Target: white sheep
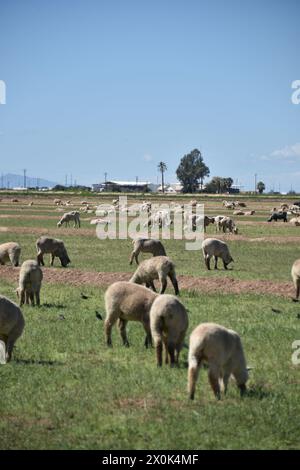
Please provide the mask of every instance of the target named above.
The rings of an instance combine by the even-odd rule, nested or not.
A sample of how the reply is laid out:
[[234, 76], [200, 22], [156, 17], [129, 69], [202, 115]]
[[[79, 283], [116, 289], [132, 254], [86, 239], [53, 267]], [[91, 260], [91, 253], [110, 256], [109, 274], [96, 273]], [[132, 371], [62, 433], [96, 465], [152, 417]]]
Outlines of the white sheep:
[[131, 254], [130, 261], [130, 266], [135, 258], [136, 264], [139, 264], [138, 259], [139, 254], [140, 252], [145, 253], [150, 253], [154, 256], [166, 256], [166, 252], [164, 247], [161, 241], [159, 240], [153, 239], [149, 239], [139, 238], [137, 239], [132, 241], [133, 245], [133, 250]]
[[41, 268], [36, 260], [25, 260], [22, 265], [19, 274], [19, 286], [17, 289], [17, 294], [20, 300], [20, 305], [21, 307], [24, 303], [29, 304], [29, 298], [33, 307], [35, 304], [35, 299], [37, 305], [40, 306], [40, 292], [43, 275]]
[[298, 259], [293, 264], [291, 273], [294, 285], [296, 291], [296, 295], [295, 300], [299, 300], [300, 292], [300, 259]]
[[42, 236], [36, 241], [37, 255], [37, 260], [39, 265], [44, 265], [43, 255], [46, 253], [51, 253], [51, 260], [50, 265], [53, 266], [54, 261], [55, 257], [59, 258], [62, 266], [65, 267], [71, 262], [64, 244], [62, 240]]
[[242, 344], [239, 335], [234, 331], [214, 323], [202, 323], [195, 328], [191, 334], [189, 345], [188, 391], [190, 399], [194, 399], [196, 384], [201, 365], [205, 363], [208, 364], [208, 375], [211, 387], [217, 399], [221, 398], [220, 380], [223, 382], [225, 395], [226, 394], [228, 382], [231, 374], [233, 375], [240, 390], [242, 396], [246, 390], [246, 383], [248, 379], [248, 372]]
[[188, 326], [188, 316], [185, 308], [179, 300], [175, 296], [169, 295], [162, 296], [158, 296], [154, 301], [150, 310], [150, 327], [152, 337], [156, 351], [157, 363], [158, 366], [162, 366], [163, 344], [165, 347], [165, 361], [167, 365], [170, 357], [170, 366], [172, 367], [176, 364], [178, 364], [179, 356]]
[[228, 264], [234, 261], [230, 254], [228, 247], [226, 243], [220, 240], [213, 238], [206, 238], [202, 243], [202, 249], [203, 255], [207, 269], [210, 270], [210, 260], [212, 256], [214, 256], [215, 264], [214, 268], [217, 269], [217, 262], [218, 258], [221, 258], [223, 262], [224, 267], [227, 271]]
[[19, 307], [13, 302], [4, 296], [0, 296], [0, 340], [4, 342], [6, 350], [6, 360], [8, 363], [11, 359], [12, 353], [16, 340], [22, 335], [25, 325], [25, 321], [22, 313]]
[[20, 257], [21, 249], [19, 244], [15, 242], [8, 242], [0, 245], [0, 264], [5, 266], [6, 262], [10, 261], [12, 265], [16, 267], [19, 266], [19, 261]]
[[231, 218], [226, 216], [221, 219], [218, 224], [220, 230], [220, 228], [222, 229], [225, 234], [227, 230], [231, 233], [237, 234], [238, 233], [238, 229], [235, 224], [235, 222]]
[[74, 228], [76, 227], [80, 228], [80, 213], [77, 211], [72, 211], [64, 214], [63, 215], [60, 220], [57, 224], [58, 227], [65, 223], [67, 227], [68, 225], [69, 227], [69, 222], [73, 221], [74, 223]]
[[151, 258], [144, 261], [140, 264], [131, 278], [130, 282], [138, 284], [146, 284], [146, 287], [151, 287], [153, 291], [156, 291], [153, 281], [158, 278], [161, 284], [160, 294], [163, 294], [165, 292], [167, 285], [167, 277], [169, 277], [173, 285], [176, 295], [180, 294], [179, 293], [178, 285], [176, 277], [175, 266], [169, 257], [165, 256], [157, 256], [152, 258]]
[[158, 295], [145, 287], [128, 282], [120, 281], [111, 285], [106, 291], [104, 296], [105, 302], [106, 316], [104, 327], [107, 346], [112, 346], [111, 334], [113, 325], [118, 321], [118, 325], [123, 344], [128, 347], [129, 343], [126, 331], [126, 326], [128, 321], [138, 321], [142, 323], [146, 333], [145, 346], [147, 347], [152, 344], [150, 326], [149, 312], [153, 302]]
[[291, 219], [290, 220], [289, 222], [293, 225], [296, 226], [300, 226], [300, 217], [295, 217]]

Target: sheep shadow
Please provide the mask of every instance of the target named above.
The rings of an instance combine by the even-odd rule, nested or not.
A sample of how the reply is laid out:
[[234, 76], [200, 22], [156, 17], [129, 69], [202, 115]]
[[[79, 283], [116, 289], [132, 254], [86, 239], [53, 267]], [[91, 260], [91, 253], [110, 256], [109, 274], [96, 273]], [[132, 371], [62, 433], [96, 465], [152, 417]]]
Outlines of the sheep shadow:
[[268, 389], [263, 385], [262, 384], [258, 384], [248, 388], [245, 394], [245, 397], [249, 398], [253, 398], [259, 400], [260, 400], [274, 396], [274, 392]]
[[16, 358], [15, 360], [14, 358], [14, 363], [20, 365], [32, 365], [51, 366], [60, 366], [65, 364], [63, 362], [52, 360], [54, 361], [48, 360], [44, 360], [26, 359], [22, 359]]
[[63, 304], [55, 303], [45, 303], [41, 305], [41, 307], [50, 308], [54, 308], [63, 309], [67, 308], [67, 306]]

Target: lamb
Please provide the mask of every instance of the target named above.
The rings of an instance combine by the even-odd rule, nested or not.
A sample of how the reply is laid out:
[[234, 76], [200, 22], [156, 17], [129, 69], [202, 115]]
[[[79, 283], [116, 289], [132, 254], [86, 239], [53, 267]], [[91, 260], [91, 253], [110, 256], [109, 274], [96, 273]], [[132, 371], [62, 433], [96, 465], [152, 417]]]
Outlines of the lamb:
[[25, 321], [22, 313], [19, 307], [13, 302], [4, 296], [0, 296], [0, 339], [5, 343], [6, 353], [6, 361], [8, 362], [11, 360], [13, 348], [16, 341], [22, 334], [25, 326]]
[[245, 215], [245, 212], [240, 210], [237, 210], [233, 212], [233, 216], [234, 215], [242, 216]]
[[291, 219], [290, 220], [289, 222], [295, 226], [300, 226], [300, 217], [295, 217]]
[[137, 239], [132, 241], [133, 245], [134, 245], [132, 253], [130, 259], [130, 266], [135, 258], [136, 264], [139, 264], [138, 259], [138, 257], [140, 252], [145, 253], [152, 253], [154, 257], [155, 256], [166, 256], [166, 252], [164, 247], [160, 240], [152, 239], [147, 239], [139, 238]]
[[291, 273], [295, 288], [296, 292], [296, 295], [295, 300], [299, 301], [300, 289], [300, 259], [299, 259], [295, 261], [292, 267], [292, 269]]
[[19, 286], [17, 289], [17, 294], [20, 301], [20, 305], [21, 307], [24, 303], [29, 304], [29, 298], [33, 307], [35, 304], [35, 299], [37, 305], [40, 306], [40, 292], [43, 275], [41, 268], [36, 260], [28, 260], [24, 261], [21, 267], [19, 275]]
[[220, 240], [213, 238], [206, 238], [202, 243], [202, 250], [206, 266], [209, 271], [210, 269], [210, 260], [213, 255], [216, 262], [214, 268], [217, 269], [217, 262], [219, 256], [222, 259], [224, 267], [227, 271], [228, 264], [234, 261], [230, 254], [228, 247], [226, 243]]
[[19, 261], [21, 250], [20, 246], [18, 243], [14, 242], [8, 242], [0, 245], [0, 264], [5, 266], [6, 262], [10, 261], [12, 265], [16, 267], [19, 266]]
[[236, 234], [238, 233], [238, 229], [236, 226], [234, 221], [229, 217], [224, 217], [220, 220], [219, 225], [219, 231], [221, 227], [223, 231], [225, 234], [227, 229], [230, 233], [234, 233]]
[[118, 326], [122, 340], [124, 345], [128, 347], [129, 343], [126, 331], [126, 326], [128, 321], [138, 321], [142, 323], [146, 333], [145, 346], [147, 347], [152, 344], [150, 326], [150, 321], [149, 312], [154, 301], [158, 295], [145, 287], [128, 282], [120, 281], [112, 284], [106, 291], [104, 296], [105, 300], [106, 317], [104, 327], [107, 346], [112, 346], [111, 332], [114, 324], [118, 319]]
[[202, 323], [195, 328], [191, 334], [189, 345], [188, 391], [190, 399], [194, 399], [196, 384], [200, 367], [203, 363], [207, 363], [209, 368], [208, 375], [211, 387], [217, 399], [221, 398], [220, 381], [222, 379], [225, 393], [226, 395], [228, 382], [231, 374], [233, 375], [240, 390], [241, 397], [246, 391], [246, 383], [248, 379], [248, 372], [242, 344], [239, 335], [234, 331], [214, 323]]
[[65, 223], [67, 227], [68, 225], [69, 227], [69, 222], [74, 221], [74, 228], [78, 226], [79, 229], [80, 227], [80, 213], [77, 211], [73, 211], [66, 213], [62, 216], [60, 220], [57, 224], [58, 227]]
[[160, 368], [162, 365], [163, 343], [165, 347], [165, 363], [168, 364], [170, 357], [170, 366], [172, 367], [176, 364], [178, 364], [180, 351], [181, 351], [184, 339], [188, 326], [188, 317], [186, 309], [176, 297], [172, 295], [165, 295], [163, 296], [158, 296], [153, 303], [150, 312], [150, 325], [151, 333], [156, 350], [157, 364]]
[[167, 285], [167, 277], [169, 277], [173, 285], [176, 296], [179, 292], [178, 283], [176, 277], [175, 266], [169, 257], [165, 256], [157, 256], [146, 260], [141, 263], [131, 278], [130, 282], [138, 284], [146, 284], [146, 287], [151, 287], [153, 291], [157, 292], [156, 291], [153, 281], [156, 279], [159, 279], [161, 286], [159, 294], [163, 294], [165, 292]]
[[281, 212], [283, 213], [278, 212], [274, 212], [268, 220], [268, 222], [274, 221], [273, 220], [277, 222], [277, 220], [284, 220], [282, 221], [287, 222], [287, 212]]
[[217, 215], [219, 216], [214, 217], [214, 221], [216, 228], [216, 232], [221, 230], [222, 227], [221, 227], [220, 223], [225, 216], [221, 215]]
[[203, 216], [198, 216], [194, 214], [189, 214], [185, 217], [186, 223], [184, 230], [188, 230], [191, 226], [192, 230], [192, 231], [196, 231], [197, 227], [203, 225], [204, 231], [205, 233], [206, 231], [206, 227], [211, 224], [214, 224], [215, 220], [213, 217], [209, 217], [205, 215], [203, 219]]
[[55, 256], [59, 258], [63, 267], [66, 267], [71, 261], [68, 256], [67, 251], [62, 240], [41, 236], [36, 242], [37, 254], [37, 258], [38, 264], [44, 266], [43, 256], [46, 252], [51, 254], [51, 265], [52, 267], [54, 262]]

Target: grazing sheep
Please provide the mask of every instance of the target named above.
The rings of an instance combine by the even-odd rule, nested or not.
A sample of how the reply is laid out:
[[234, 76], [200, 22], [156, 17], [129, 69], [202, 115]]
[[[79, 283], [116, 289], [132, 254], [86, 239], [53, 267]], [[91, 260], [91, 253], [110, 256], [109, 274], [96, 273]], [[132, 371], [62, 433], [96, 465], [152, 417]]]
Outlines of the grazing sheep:
[[233, 212], [233, 215], [241, 216], [245, 215], [245, 212], [240, 210], [237, 210]]
[[190, 400], [194, 399], [196, 384], [200, 367], [204, 363], [208, 364], [208, 375], [211, 387], [217, 399], [221, 399], [220, 380], [223, 381], [225, 395], [226, 394], [228, 382], [231, 374], [233, 375], [240, 390], [241, 396], [246, 392], [246, 383], [248, 379], [248, 372], [242, 344], [239, 335], [234, 331], [214, 323], [204, 323], [197, 326], [190, 335], [189, 349], [188, 390]]
[[188, 326], [188, 316], [185, 308], [179, 300], [175, 296], [169, 295], [162, 296], [158, 296], [153, 303], [150, 312], [150, 325], [151, 333], [156, 350], [157, 364], [158, 366], [162, 366], [163, 343], [165, 347], [165, 361], [167, 365], [170, 357], [170, 366], [172, 367], [176, 364], [178, 364], [179, 356]]
[[211, 224], [215, 224], [215, 219], [212, 217], [204, 216], [198, 216], [194, 214], [189, 214], [185, 217], [186, 223], [184, 230], [189, 230], [191, 227], [192, 231], [196, 231], [197, 227], [202, 225], [204, 229], [204, 232], [206, 232], [206, 227]]
[[296, 217], [292, 218], [289, 222], [295, 226], [300, 226], [300, 217]]
[[227, 230], [231, 233], [237, 234], [238, 233], [238, 229], [236, 226], [234, 221], [229, 217], [223, 217], [219, 222], [219, 230], [222, 229], [225, 234]]
[[58, 205], [56, 206], [61, 205], [62, 205], [62, 200], [60, 199], [54, 199], [54, 201], [53, 201], [55, 205]]
[[29, 202], [28, 206], [33, 206], [35, 204], [32, 202], [33, 201]]
[[0, 339], [5, 343], [6, 353], [6, 360], [8, 363], [11, 359], [13, 349], [16, 341], [22, 334], [25, 325], [25, 321], [22, 313], [19, 307], [13, 302], [4, 296], [0, 296]]
[[268, 222], [274, 221], [273, 220], [277, 222], [277, 220], [284, 220], [282, 221], [287, 222], [287, 212], [281, 212], [283, 213], [278, 212], [274, 212], [268, 220]]
[[202, 243], [202, 250], [206, 266], [209, 271], [210, 269], [210, 259], [214, 255], [215, 263], [214, 269], [217, 269], [217, 261], [219, 257], [222, 259], [224, 267], [227, 271], [228, 264], [234, 261], [230, 254], [228, 247], [226, 243], [220, 240], [212, 238], [206, 238]]
[[287, 209], [288, 211], [289, 205], [286, 203], [282, 203], [280, 206], [282, 210], [286, 211]]
[[137, 239], [132, 241], [133, 245], [134, 245], [132, 253], [130, 259], [130, 266], [135, 258], [136, 264], [139, 264], [138, 259], [139, 254], [140, 252], [145, 253], [150, 253], [154, 255], [152, 256], [166, 256], [166, 252], [164, 247], [160, 240], [152, 239], [147, 239], [139, 238]]
[[216, 228], [216, 232], [219, 231], [221, 231], [221, 227], [222, 228], [220, 224], [221, 220], [226, 216], [220, 215], [214, 217], [214, 221]]
[[44, 265], [43, 255], [46, 253], [51, 253], [51, 261], [50, 265], [53, 266], [54, 261], [55, 257], [59, 258], [63, 267], [66, 267], [71, 261], [68, 256], [67, 251], [62, 240], [42, 236], [36, 241], [37, 255], [37, 260], [39, 265]]
[[8, 242], [0, 245], [0, 264], [5, 266], [6, 262], [10, 261], [12, 265], [16, 267], [19, 266], [19, 261], [21, 250], [20, 246], [18, 243], [12, 242]]
[[300, 290], [300, 259], [299, 259], [295, 261], [292, 267], [292, 269], [291, 273], [295, 288], [296, 292], [296, 300], [299, 300]]
[[179, 293], [178, 285], [176, 277], [175, 266], [168, 256], [158, 256], [151, 258], [144, 261], [140, 264], [131, 278], [130, 282], [138, 284], [146, 284], [146, 287], [151, 287], [153, 291], [156, 291], [153, 281], [158, 278], [161, 284], [161, 288], [159, 293], [162, 294], [165, 292], [167, 285], [167, 277], [169, 277], [173, 285], [176, 295], [180, 294]]
[[20, 301], [20, 305], [21, 307], [24, 303], [29, 304], [29, 298], [33, 307], [35, 304], [35, 299], [37, 305], [40, 306], [40, 292], [43, 275], [41, 268], [36, 260], [27, 260], [22, 263], [19, 275], [19, 286], [17, 289], [17, 294]]
[[151, 306], [158, 294], [155, 293], [143, 286], [133, 284], [129, 282], [120, 281], [114, 283], [106, 290], [104, 298], [105, 299], [106, 317], [104, 325], [104, 329], [106, 338], [106, 342], [108, 346], [112, 346], [111, 332], [114, 324], [118, 319], [118, 326], [123, 343], [127, 348], [129, 345], [126, 330], [127, 321], [138, 321], [142, 323], [146, 333], [145, 346], [147, 347], [152, 344], [150, 326], [150, 321], [149, 314]]
[[78, 227], [79, 229], [80, 227], [80, 213], [77, 211], [73, 211], [66, 213], [62, 216], [60, 220], [57, 224], [58, 227], [65, 223], [67, 227], [68, 225], [69, 227], [69, 222], [74, 221], [74, 228]]

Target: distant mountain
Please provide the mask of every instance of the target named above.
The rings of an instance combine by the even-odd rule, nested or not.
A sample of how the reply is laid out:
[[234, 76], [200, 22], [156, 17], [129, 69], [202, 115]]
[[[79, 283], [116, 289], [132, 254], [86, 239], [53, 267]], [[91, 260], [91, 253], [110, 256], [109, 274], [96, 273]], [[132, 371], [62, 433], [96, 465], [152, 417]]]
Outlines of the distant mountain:
[[[9, 188], [11, 189], [15, 187], [24, 187], [24, 179], [23, 175], [10, 174], [0, 175], [0, 188]], [[26, 176], [26, 187], [53, 187], [59, 183], [37, 177]]]

